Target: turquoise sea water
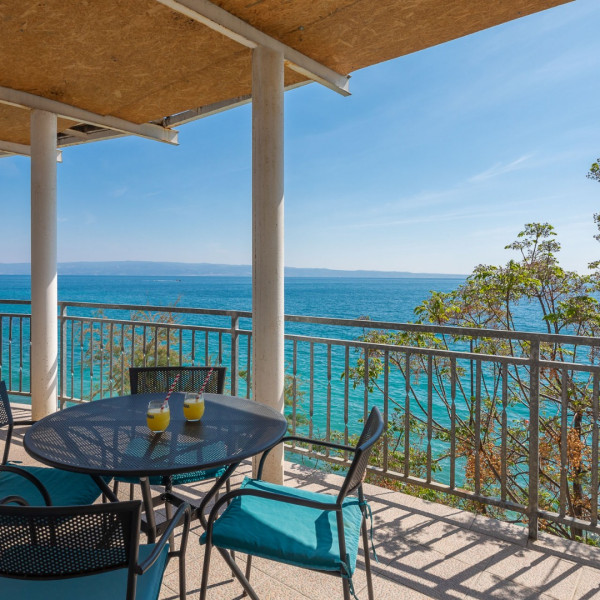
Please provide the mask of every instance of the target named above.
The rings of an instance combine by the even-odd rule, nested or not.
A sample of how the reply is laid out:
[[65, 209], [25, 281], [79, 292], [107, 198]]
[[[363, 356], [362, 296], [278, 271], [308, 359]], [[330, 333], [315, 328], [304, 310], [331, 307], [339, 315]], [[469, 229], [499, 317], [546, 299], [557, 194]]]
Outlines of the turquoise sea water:
[[[433, 291], [450, 291], [461, 283], [463, 279], [433, 278], [381, 279], [337, 278], [287, 278], [285, 284], [285, 314], [354, 319], [367, 315], [374, 320], [404, 322], [414, 319], [413, 309]], [[252, 302], [250, 277], [199, 277], [59, 276], [59, 300], [101, 303], [171, 306], [250, 311]], [[313, 359], [314, 379], [313, 396], [314, 400], [313, 419], [315, 430], [322, 430], [326, 422], [327, 362], [324, 346], [316, 345]], [[331, 380], [332, 398], [332, 427], [340, 429], [344, 422], [343, 383], [339, 378], [343, 370], [343, 349], [334, 349]], [[287, 323], [286, 333], [349, 339], [360, 334], [360, 330], [292, 323]], [[30, 299], [30, 279], [26, 276], [0, 276], [0, 299]], [[310, 360], [308, 344], [298, 349], [298, 378], [307, 404]], [[363, 400], [359, 390], [352, 394], [349, 422], [357, 424], [363, 414]], [[182, 316], [183, 322], [228, 327], [230, 323], [226, 318]], [[286, 359], [289, 373], [291, 367], [292, 349], [289, 343], [286, 348]], [[10, 307], [13, 312], [28, 312], [29, 307]], [[90, 314], [80, 309], [70, 309], [69, 314]], [[244, 348], [240, 348], [241, 368], [244, 368]], [[251, 323], [242, 321], [240, 326], [250, 330]], [[26, 388], [29, 373], [24, 373]], [[121, 317], [129, 318], [127, 312]]]
[[[459, 286], [464, 280], [460, 278], [357, 279], [351, 278], [287, 278], [285, 284], [285, 314], [352, 319], [367, 316], [376, 321], [407, 322], [415, 319], [414, 310], [432, 291], [447, 292]], [[231, 277], [153, 277], [61, 276], [59, 280], [59, 301], [168, 306], [251, 311], [251, 278]], [[341, 376], [344, 369], [344, 349], [333, 347], [331, 374], [328, 378], [327, 350], [324, 345], [316, 343], [312, 360], [313, 380], [312, 390], [310, 384], [311, 361], [309, 344], [298, 344], [297, 371], [299, 388], [303, 395], [302, 412], [309, 417], [311, 392], [313, 397], [312, 416], [312, 435], [324, 435], [328, 410], [327, 402], [330, 395], [331, 429], [343, 430], [345, 417], [344, 394], [345, 382]], [[362, 330], [309, 324], [287, 323], [286, 333], [345, 339], [356, 338]], [[30, 299], [30, 279], [24, 276], [0, 276], [0, 299]], [[350, 434], [360, 432], [365, 407], [364, 388], [360, 385], [355, 389], [350, 388], [348, 425]], [[227, 318], [181, 315], [183, 323], [229, 327], [231, 322]], [[394, 401], [404, 404], [404, 381], [397, 371], [390, 376], [391, 413]], [[427, 383], [425, 377], [411, 382], [422, 404], [426, 406]], [[530, 307], [523, 307], [518, 316], [525, 330], [531, 328], [536, 319], [529, 319]], [[369, 395], [368, 404], [383, 407], [383, 394], [376, 390]], [[444, 407], [433, 405], [434, 418], [445, 424], [448, 416]], [[287, 373], [291, 372], [292, 346], [289, 342], [286, 346]], [[240, 342], [240, 368], [245, 369], [244, 345]], [[69, 308], [69, 314], [89, 315], [90, 311]], [[29, 312], [29, 307], [11, 306], [12, 312]], [[225, 347], [223, 363], [229, 367], [228, 348]], [[448, 465], [443, 465], [442, 481], [447, 479]], [[250, 321], [241, 321], [241, 328], [251, 329]], [[111, 313], [111, 317], [129, 318], [129, 312], [120, 315]], [[245, 393], [245, 384], [241, 381], [239, 394]], [[351, 362], [360, 356], [352, 351]], [[25, 384], [28, 389], [28, 373], [24, 373]], [[302, 428], [302, 433], [311, 433], [307, 426]], [[437, 448], [434, 440], [432, 449], [435, 455]], [[89, 389], [91, 385], [87, 379], [84, 384]], [[7, 343], [5, 332], [3, 347]], [[215, 357], [211, 349], [211, 361]]]

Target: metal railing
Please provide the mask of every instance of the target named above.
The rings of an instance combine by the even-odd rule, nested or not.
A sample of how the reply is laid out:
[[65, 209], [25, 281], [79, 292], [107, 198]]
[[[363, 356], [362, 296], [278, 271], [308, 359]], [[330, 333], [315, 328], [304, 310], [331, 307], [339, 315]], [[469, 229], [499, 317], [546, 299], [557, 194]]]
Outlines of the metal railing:
[[[286, 408], [292, 432], [328, 440], [339, 439], [348, 444], [359, 433], [371, 405], [380, 405], [388, 428], [370, 471], [374, 476], [450, 495], [496, 516], [524, 515], [532, 538], [536, 538], [540, 520], [545, 528], [598, 535], [598, 487], [599, 339], [572, 336], [298, 316], [286, 316]], [[228, 391], [233, 394], [251, 396], [251, 312], [188, 308], [60, 302], [59, 307], [60, 406], [128, 392], [128, 366], [163, 364], [222, 364], [228, 367]], [[15, 310], [0, 314], [0, 373], [12, 394], [29, 394], [29, 323], [28, 302], [4, 300], [0, 303]], [[349, 464], [346, 453], [318, 452], [316, 447], [294, 444], [288, 449], [296, 455], [325, 461], [340, 469]]]

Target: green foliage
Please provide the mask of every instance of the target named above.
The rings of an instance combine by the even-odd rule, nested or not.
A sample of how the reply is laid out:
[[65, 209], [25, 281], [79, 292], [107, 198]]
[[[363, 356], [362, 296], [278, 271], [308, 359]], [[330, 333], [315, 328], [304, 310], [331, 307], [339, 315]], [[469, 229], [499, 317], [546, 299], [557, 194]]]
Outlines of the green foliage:
[[[483, 495], [499, 498], [502, 494], [502, 437], [505, 426], [506, 478], [505, 498], [517, 504], [527, 505], [529, 422], [513, 415], [528, 412], [530, 397], [529, 365], [502, 367], [499, 362], [482, 362], [480, 421], [477, 421], [477, 405], [474, 388], [473, 361], [456, 362], [454, 398], [452, 392], [452, 358], [421, 354], [392, 351], [388, 356], [389, 369], [399, 371], [403, 379], [410, 376], [410, 475], [419, 478], [426, 477], [428, 459], [433, 472], [449, 459], [451, 435], [448, 424], [455, 414], [454, 444], [457, 463], [464, 471], [465, 489], [480, 489]], [[518, 257], [501, 266], [479, 265], [463, 284], [451, 292], [434, 292], [415, 309], [417, 323], [442, 326], [448, 325], [514, 331], [524, 326], [517, 321], [517, 307], [528, 305], [530, 317], [527, 328], [552, 334], [571, 334], [596, 337], [600, 334], [600, 275], [597, 262], [592, 264], [592, 272], [583, 275], [564, 269], [556, 258], [560, 247], [553, 227], [547, 223], [530, 223], [507, 248], [518, 253]], [[591, 518], [591, 452], [593, 431], [592, 378], [587, 374], [553, 368], [542, 368], [540, 372], [540, 412], [539, 425], [540, 447], [540, 508], [558, 513], [562, 470], [561, 449], [566, 453], [566, 514], [584, 520]], [[510, 357], [530, 357], [529, 341], [416, 332], [379, 331], [367, 328], [359, 340], [376, 344], [468, 351]], [[387, 433], [389, 469], [404, 474], [405, 410], [406, 399], [390, 398], [393, 416]], [[547, 361], [598, 363], [598, 352], [583, 344], [546, 343], [541, 343], [540, 358]], [[363, 385], [366, 375], [369, 389], [381, 391], [385, 365], [383, 352], [371, 347], [368, 358], [369, 370], [365, 375], [365, 356], [360, 356], [350, 374], [354, 386]], [[442, 411], [431, 416], [432, 442], [443, 449], [429, 459], [420, 448], [426, 448], [427, 400], [419, 396], [416, 389], [420, 376], [431, 380], [434, 405]], [[451, 503], [504, 519], [525, 522], [525, 517], [478, 503], [454, 498]], [[582, 530], [542, 520], [541, 528], [572, 539], [587, 537]], [[566, 439], [561, 434], [562, 389], [566, 390], [567, 422]], [[407, 490], [439, 501], [444, 495], [437, 492], [418, 490]], [[406, 490], [406, 485], [391, 479], [380, 481], [384, 485]], [[381, 464], [381, 449], [372, 456], [376, 464]], [[507, 397], [502, 396], [503, 377], [507, 379]], [[479, 440], [475, 437], [477, 423], [480, 429]]]
[[592, 164], [589, 171], [587, 175], [587, 177], [593, 180], [600, 182], [600, 158], [598, 158], [596, 162]]
[[[179, 322], [176, 313], [135, 311], [130, 314], [129, 324], [106, 326], [100, 322], [94, 322], [84, 327], [83, 336], [89, 340], [86, 360], [92, 372], [94, 367], [103, 366], [103, 378], [93, 386], [92, 397], [130, 393], [129, 374], [129, 367], [154, 366], [173, 366], [181, 364], [191, 363], [191, 356], [183, 352], [180, 363], [180, 347], [179, 330], [175, 327]], [[95, 315], [96, 320], [104, 317], [103, 311], [98, 311]]]

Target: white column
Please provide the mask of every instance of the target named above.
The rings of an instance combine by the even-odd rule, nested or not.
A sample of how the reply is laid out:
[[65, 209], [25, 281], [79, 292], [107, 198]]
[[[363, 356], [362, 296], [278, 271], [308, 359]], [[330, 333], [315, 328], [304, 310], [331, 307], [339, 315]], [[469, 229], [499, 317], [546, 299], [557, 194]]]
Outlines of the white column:
[[[253, 398], [281, 412], [284, 408], [284, 188], [283, 180], [284, 166], [283, 114], [284, 66], [282, 53], [261, 46], [253, 50], [252, 101], [252, 179], [253, 219], [253, 267], [252, 290], [253, 328]], [[280, 445], [269, 457], [263, 475], [266, 480], [276, 483], [283, 483], [283, 449]]]
[[58, 355], [57, 314], [57, 195], [56, 175], [57, 137], [57, 119], [55, 114], [40, 110], [32, 110], [31, 117], [31, 372], [32, 420], [38, 420], [57, 409]]

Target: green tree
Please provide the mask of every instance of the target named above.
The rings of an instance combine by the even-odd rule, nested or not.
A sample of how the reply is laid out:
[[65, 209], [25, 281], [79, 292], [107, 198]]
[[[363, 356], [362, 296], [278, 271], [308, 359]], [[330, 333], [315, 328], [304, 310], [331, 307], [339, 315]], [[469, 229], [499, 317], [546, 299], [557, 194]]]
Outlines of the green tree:
[[[581, 336], [598, 336], [600, 332], [600, 307], [597, 298], [600, 288], [599, 263], [592, 263], [593, 272], [583, 275], [564, 269], [556, 258], [560, 248], [553, 227], [546, 223], [527, 224], [516, 240], [505, 248], [518, 252], [518, 257], [501, 266], [479, 265], [463, 284], [449, 293], [434, 292], [415, 309], [418, 323], [515, 331], [526, 325], [518, 317], [527, 308], [527, 329], [556, 334], [566, 333]], [[412, 353], [409, 366], [412, 378], [428, 377], [432, 384], [435, 405], [443, 412], [432, 416], [432, 439], [449, 448], [450, 432], [447, 424], [454, 413], [456, 457], [464, 468], [464, 487], [472, 490], [478, 487], [485, 496], [501, 496], [503, 423], [506, 428], [505, 447], [507, 461], [506, 498], [518, 504], [527, 504], [529, 427], [527, 417], [530, 397], [528, 365], [502, 367], [500, 362], [481, 363], [480, 419], [476, 419], [477, 403], [467, 365], [456, 365], [455, 404], [451, 396], [452, 358]], [[566, 515], [588, 520], [591, 515], [591, 453], [593, 433], [592, 377], [566, 369], [542, 368], [540, 374], [540, 508], [559, 513], [562, 466], [561, 449], [566, 453]], [[373, 343], [455, 350], [472, 344], [472, 352], [511, 357], [528, 357], [531, 349], [527, 340], [483, 338], [425, 333], [366, 330], [360, 340]], [[598, 353], [584, 344], [541, 343], [540, 356], [542, 360], [598, 364]], [[419, 396], [417, 386], [411, 387], [411, 446], [417, 442], [427, 424], [427, 401]], [[384, 368], [384, 353], [372, 348], [369, 352], [369, 386], [381, 388]], [[388, 431], [390, 449], [396, 462], [403, 465], [403, 427]], [[543, 520], [540, 527], [565, 537], [581, 538], [582, 530]], [[524, 521], [525, 517], [466, 501], [452, 501], [494, 516]], [[389, 367], [407, 375], [406, 352], [390, 352]], [[405, 423], [404, 399], [392, 399], [395, 423]], [[357, 386], [364, 380], [365, 359], [361, 356], [351, 374]], [[410, 473], [419, 477], [427, 457], [411, 449], [418, 464]], [[561, 434], [563, 392], [565, 396], [567, 421], [566, 445]], [[432, 468], [447, 459], [450, 451], [445, 449], [432, 458]], [[502, 398], [503, 377], [507, 379], [507, 396]]]
[[587, 176], [589, 178], [597, 181], [600, 182], [600, 158], [598, 158], [596, 162], [592, 164], [588, 173]]

